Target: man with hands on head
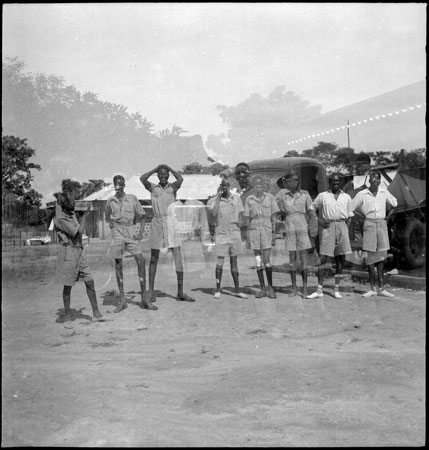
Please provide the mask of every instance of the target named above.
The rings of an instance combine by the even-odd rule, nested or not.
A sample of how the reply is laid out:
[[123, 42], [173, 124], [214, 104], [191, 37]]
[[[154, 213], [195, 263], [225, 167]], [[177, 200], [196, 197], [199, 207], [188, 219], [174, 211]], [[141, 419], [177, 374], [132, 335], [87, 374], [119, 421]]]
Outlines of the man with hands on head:
[[[116, 175], [113, 179], [115, 194], [112, 198], [108, 199], [106, 205], [106, 219], [109, 224], [113, 241], [110, 252], [115, 261], [115, 270], [120, 296], [120, 304], [114, 309], [113, 313], [118, 313], [128, 307], [124, 294], [123, 271], [123, 260], [124, 252], [127, 251], [134, 256], [138, 269], [138, 274], [141, 291], [141, 307], [145, 309], [154, 310], [158, 309], [156, 306], [152, 305], [150, 297], [147, 297], [146, 288], [145, 260], [143, 256], [140, 244], [143, 235], [145, 220], [145, 213], [140, 203], [135, 195], [124, 193], [125, 181], [124, 177], [120, 175]], [[136, 233], [136, 221], [140, 221], [139, 231]]]
[[[151, 252], [151, 257], [149, 271], [149, 288], [148, 295], [151, 302], [156, 302], [155, 289], [155, 279], [158, 261], [160, 252], [166, 253], [171, 247], [176, 270], [178, 289], [176, 300], [192, 302], [196, 300], [183, 292], [184, 275], [183, 270], [183, 265], [180, 242], [175, 242], [169, 234], [169, 206], [176, 201], [176, 194], [183, 182], [183, 178], [180, 173], [174, 170], [166, 164], [161, 164], [141, 176], [140, 180], [144, 186], [151, 194], [151, 200], [153, 211], [153, 216], [150, 240]], [[154, 184], [149, 181], [150, 176], [156, 173], [158, 174], [159, 184]], [[177, 180], [171, 183], [168, 182], [170, 171]]]

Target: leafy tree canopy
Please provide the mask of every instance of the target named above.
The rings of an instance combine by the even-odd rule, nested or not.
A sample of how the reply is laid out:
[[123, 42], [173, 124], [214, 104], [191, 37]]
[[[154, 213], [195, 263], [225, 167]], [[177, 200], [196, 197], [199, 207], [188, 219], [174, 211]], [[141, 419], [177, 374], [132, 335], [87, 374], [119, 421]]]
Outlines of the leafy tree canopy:
[[188, 174], [207, 174], [218, 175], [223, 171], [229, 168], [229, 166], [224, 164], [218, 163], [214, 163], [208, 166], [203, 166], [201, 163], [195, 162], [184, 166], [181, 173]]
[[211, 135], [207, 138], [206, 147], [216, 154], [218, 160], [237, 162], [244, 159], [257, 159], [263, 154], [272, 156], [272, 152], [279, 152], [280, 155], [290, 132], [297, 124], [318, 118], [321, 114], [321, 106], [311, 104], [292, 92], [286, 90], [284, 86], [277, 86], [266, 98], [256, 92], [236, 106], [229, 106], [221, 105], [217, 107], [220, 116], [224, 123], [228, 125], [229, 129], [227, 136], [228, 141], [224, 143], [225, 135]]
[[8, 194], [8, 198], [13, 198], [17, 201], [32, 206], [40, 206], [42, 195], [30, 187], [33, 179], [32, 170], [41, 170], [40, 165], [34, 163], [29, 160], [35, 155], [35, 150], [28, 146], [27, 139], [23, 139], [13, 136], [2, 136], [2, 191], [3, 195]]

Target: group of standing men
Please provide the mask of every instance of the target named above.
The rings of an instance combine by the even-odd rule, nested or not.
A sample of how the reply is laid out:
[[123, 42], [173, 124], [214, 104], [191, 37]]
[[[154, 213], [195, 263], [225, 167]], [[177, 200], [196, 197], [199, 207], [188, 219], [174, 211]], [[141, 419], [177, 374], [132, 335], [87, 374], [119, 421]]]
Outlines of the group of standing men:
[[[243, 253], [243, 240], [248, 249], [253, 249], [260, 290], [254, 297], [276, 298], [273, 282], [270, 252], [276, 241], [275, 234], [279, 213], [285, 217], [285, 245], [289, 255], [292, 290], [289, 295], [294, 297], [298, 293], [296, 275], [299, 268], [303, 282], [302, 297], [307, 298], [323, 298], [323, 284], [328, 257], [335, 260], [334, 298], [341, 298], [339, 286], [346, 255], [351, 253], [348, 224], [356, 211], [365, 217], [363, 232], [363, 250], [366, 255], [371, 288], [363, 297], [381, 296], [394, 297], [383, 287], [383, 265], [389, 246], [386, 218], [386, 206], [395, 207], [398, 202], [388, 191], [380, 186], [381, 173], [370, 173], [369, 184], [351, 195], [340, 189], [341, 175], [336, 172], [329, 177], [330, 189], [319, 194], [313, 201], [307, 191], [301, 189], [298, 173], [288, 173], [277, 182], [283, 187], [275, 196], [265, 190], [262, 178], [257, 175], [251, 180], [249, 166], [245, 163], [238, 163], [234, 174], [240, 186], [233, 192], [227, 177], [223, 177], [216, 195], [209, 199], [207, 206], [215, 225], [215, 246], [217, 260], [215, 270], [216, 287], [214, 298], [220, 298], [224, 260], [228, 256], [236, 297], [248, 298], [239, 288], [238, 256]], [[172, 250], [177, 279], [177, 301], [192, 302], [196, 300], [183, 292], [184, 274], [180, 238], [172, 234], [170, 223], [171, 207], [176, 201], [176, 195], [183, 182], [183, 176], [163, 163], [141, 176], [140, 181], [151, 194], [153, 213], [150, 240], [149, 286], [147, 291], [145, 262], [140, 245], [144, 230], [145, 212], [135, 195], [124, 193], [125, 178], [118, 174], [113, 179], [115, 194], [106, 204], [106, 218], [111, 229], [112, 240], [111, 255], [115, 262], [115, 272], [121, 300], [113, 312], [117, 313], [127, 308], [124, 292], [123, 269], [122, 263], [125, 250], [136, 259], [141, 292], [141, 308], [156, 310], [155, 279], [160, 253]], [[102, 319], [97, 304], [93, 279], [88, 269], [82, 244], [82, 235], [89, 209], [84, 213], [80, 225], [74, 211], [74, 193], [65, 191], [58, 196], [54, 222], [61, 245], [57, 265], [56, 282], [63, 285], [63, 298], [66, 323], [70, 321], [70, 289], [79, 278], [85, 281], [95, 320]], [[307, 256], [314, 248], [318, 232], [320, 260], [317, 291], [309, 295], [307, 289]], [[157, 173], [159, 184], [149, 183], [149, 177]], [[378, 292], [375, 286], [375, 265], [378, 272]], [[177, 180], [168, 182], [170, 171]], [[268, 282], [265, 286], [264, 271]]]

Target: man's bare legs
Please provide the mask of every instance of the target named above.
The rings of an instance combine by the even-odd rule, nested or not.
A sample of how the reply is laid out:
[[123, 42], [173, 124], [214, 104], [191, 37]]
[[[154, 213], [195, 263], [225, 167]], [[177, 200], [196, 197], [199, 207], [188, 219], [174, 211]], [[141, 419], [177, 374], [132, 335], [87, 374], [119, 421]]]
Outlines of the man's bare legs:
[[179, 246], [177, 247], [173, 247], [172, 252], [173, 250], [173, 257], [175, 264], [176, 273], [178, 286], [178, 290], [176, 298], [177, 301], [183, 301], [194, 302], [195, 299], [183, 293], [183, 285], [184, 277], [182, 256], [181, 251], [181, 247]]
[[66, 324], [71, 322], [71, 313], [70, 309], [71, 299], [71, 286], [64, 286], [63, 289], [63, 300], [65, 316], [64, 317], [64, 323]]
[[118, 306], [113, 310], [114, 313], [118, 313], [127, 308], [128, 306], [125, 299], [124, 293], [123, 272], [123, 267], [122, 260], [122, 258], [115, 259], [115, 271], [120, 297], [120, 302]]
[[90, 281], [85, 281], [86, 290], [92, 309], [94, 318], [98, 319], [103, 317], [100, 311], [99, 311], [96, 294], [94, 280], [88, 280]]
[[302, 269], [301, 272], [303, 283], [303, 289], [302, 296], [306, 298], [308, 294], [307, 287], [307, 281], [308, 277], [307, 264], [307, 250], [299, 250], [297, 251], [290, 251], [289, 253], [290, 265], [290, 269], [292, 285], [292, 290], [289, 296], [292, 297], [297, 295], [298, 291], [296, 282], [297, 260], [298, 256], [300, 257]]
[[141, 307], [145, 309], [155, 310], [159, 309], [154, 305], [153, 305], [149, 296], [146, 296], [146, 283], [145, 264], [145, 260], [142, 254], [138, 254], [134, 256], [138, 269], [138, 275], [140, 284], [141, 294]]
[[156, 302], [156, 298], [154, 289], [156, 272], [157, 270], [157, 266], [159, 258], [160, 250], [158, 249], [151, 249], [151, 256], [149, 268], [149, 279], [148, 300], [152, 302]]

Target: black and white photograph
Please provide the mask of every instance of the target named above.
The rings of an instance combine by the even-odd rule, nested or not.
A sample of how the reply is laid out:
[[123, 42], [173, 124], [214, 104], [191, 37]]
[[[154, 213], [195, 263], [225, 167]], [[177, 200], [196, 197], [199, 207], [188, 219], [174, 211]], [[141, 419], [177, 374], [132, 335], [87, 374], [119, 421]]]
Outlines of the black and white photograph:
[[2, 3], [2, 447], [154, 447], [158, 448], [272, 447], [424, 447], [426, 440], [426, 83], [427, 3], [220, 3]]

